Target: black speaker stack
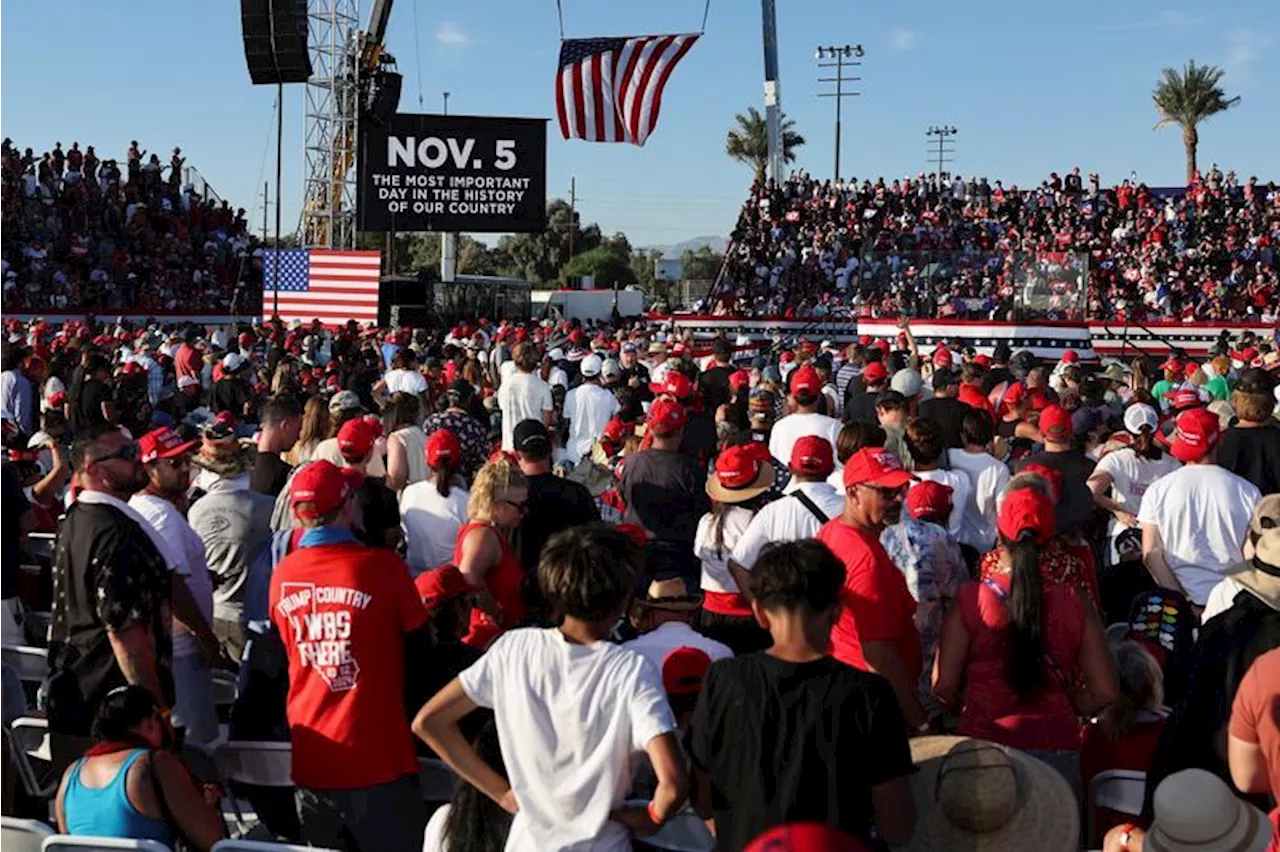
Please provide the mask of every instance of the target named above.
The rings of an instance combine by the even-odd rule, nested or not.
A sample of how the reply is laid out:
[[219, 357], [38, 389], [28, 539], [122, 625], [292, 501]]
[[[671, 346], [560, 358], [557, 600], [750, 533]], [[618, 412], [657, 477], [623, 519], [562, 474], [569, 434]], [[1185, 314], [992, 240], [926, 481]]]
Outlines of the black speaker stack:
[[312, 73], [308, 47], [307, 0], [241, 0], [242, 28], [245, 56], [251, 80], [254, 85], [305, 83]]

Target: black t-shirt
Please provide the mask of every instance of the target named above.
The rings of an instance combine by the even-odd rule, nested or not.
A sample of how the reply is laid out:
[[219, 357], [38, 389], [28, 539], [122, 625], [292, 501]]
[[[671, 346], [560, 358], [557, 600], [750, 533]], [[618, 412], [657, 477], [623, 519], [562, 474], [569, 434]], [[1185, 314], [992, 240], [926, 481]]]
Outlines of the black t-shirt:
[[3, 550], [2, 579], [0, 579], [0, 598], [8, 599], [17, 595], [17, 573], [20, 556], [19, 542], [22, 516], [32, 507], [26, 497], [17, 471], [6, 459], [0, 462], [0, 475], [2, 479], [3, 513]]
[[259, 451], [252, 471], [250, 484], [251, 490], [263, 494], [274, 496], [280, 493], [287, 483], [292, 467], [282, 460], [278, 453]]
[[845, 388], [844, 401], [844, 422], [862, 422], [872, 424], [878, 424], [878, 417], [875, 407], [877, 395], [868, 391], [860, 375], [851, 379]]
[[704, 412], [690, 415], [682, 439], [680, 451], [690, 456], [704, 471], [716, 454], [717, 436], [715, 424], [710, 414]]
[[722, 405], [729, 402], [731, 395], [729, 378], [734, 369], [731, 365], [715, 365], [701, 374], [699, 381], [699, 388], [704, 400], [704, 410], [713, 413]]
[[683, 452], [648, 449], [627, 458], [622, 477], [621, 494], [626, 506], [625, 522], [642, 526], [662, 542], [687, 544], [691, 549], [699, 520], [709, 509], [709, 500], [705, 491], [705, 475], [693, 457]]
[[740, 850], [758, 835], [775, 826], [796, 821], [828, 824], [871, 843], [873, 836], [872, 788], [913, 772], [905, 720], [889, 683], [883, 678], [827, 658], [805, 663], [789, 663], [762, 652], [714, 663], [708, 673], [695, 710], [688, 741], [693, 765], [711, 777], [718, 850]]
[[581, 484], [550, 473], [540, 473], [529, 477], [528, 509], [518, 529], [519, 553], [526, 572], [535, 572], [543, 545], [555, 534], [575, 526], [599, 520], [598, 511], [589, 491]]
[[1250, 428], [1231, 427], [1224, 432], [1218, 445], [1215, 457], [1216, 463], [1253, 483], [1265, 495], [1280, 492], [1280, 425], [1270, 423], [1262, 427]]
[[1029, 456], [1015, 464], [1015, 473], [1019, 473], [1029, 465], [1037, 464], [1062, 473], [1062, 496], [1055, 509], [1055, 524], [1057, 533], [1082, 532], [1092, 519], [1096, 509], [1091, 492], [1085, 483], [1096, 467], [1096, 462], [1075, 449], [1064, 452], [1042, 452]]
[[994, 388], [1012, 379], [1011, 375], [1007, 367], [999, 366], [993, 366], [986, 374], [983, 381], [983, 390], [984, 394], [989, 395]]
[[215, 384], [213, 389], [211, 410], [216, 414], [225, 411], [230, 411], [239, 419], [245, 416], [245, 406], [249, 398], [248, 389], [243, 381], [238, 378], [222, 378]]
[[387, 530], [400, 529], [400, 518], [397, 496], [379, 479], [366, 477], [356, 491], [356, 499], [360, 508], [360, 518], [355, 534], [360, 541], [370, 547], [387, 549]]
[[92, 427], [107, 422], [102, 412], [103, 402], [112, 402], [112, 392], [106, 383], [100, 380], [89, 378], [81, 384], [79, 395], [75, 398], [71, 413], [71, 425], [76, 433], [83, 435]]
[[955, 398], [947, 397], [936, 397], [920, 403], [918, 410], [918, 416], [932, 420], [940, 427], [947, 448], [962, 448], [961, 427], [964, 416], [971, 411], [971, 407]]

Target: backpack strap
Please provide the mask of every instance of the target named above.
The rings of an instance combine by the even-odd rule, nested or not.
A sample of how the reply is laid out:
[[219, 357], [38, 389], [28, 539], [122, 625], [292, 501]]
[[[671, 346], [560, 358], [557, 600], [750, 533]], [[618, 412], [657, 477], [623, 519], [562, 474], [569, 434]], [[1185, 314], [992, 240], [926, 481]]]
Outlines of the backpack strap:
[[801, 490], [797, 488], [791, 495], [807, 508], [810, 513], [818, 520], [820, 525], [826, 524], [830, 519], [814, 501], [806, 494]]

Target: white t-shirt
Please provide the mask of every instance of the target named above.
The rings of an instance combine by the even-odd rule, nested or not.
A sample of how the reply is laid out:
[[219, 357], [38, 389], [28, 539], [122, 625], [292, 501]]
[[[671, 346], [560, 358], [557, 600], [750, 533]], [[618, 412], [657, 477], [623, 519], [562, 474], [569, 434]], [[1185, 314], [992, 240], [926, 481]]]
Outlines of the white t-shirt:
[[922, 481], [932, 481], [952, 488], [951, 511], [948, 518], [947, 528], [951, 535], [958, 539], [966, 507], [971, 500], [972, 488], [968, 474], [963, 471], [957, 471], [936, 469], [928, 471], [916, 471], [915, 475]]
[[409, 485], [403, 490], [399, 502], [401, 524], [406, 544], [405, 560], [411, 572], [416, 576], [424, 571], [452, 561], [459, 528], [468, 521], [467, 507], [469, 492], [456, 485], [451, 486], [448, 496], [440, 496], [435, 481], [421, 481]]
[[733, 651], [724, 644], [698, 633], [687, 622], [669, 621], [654, 629], [622, 644], [623, 649], [635, 651], [643, 656], [661, 673], [664, 660], [671, 651], [684, 646], [696, 648], [707, 653], [712, 662], [733, 657]]
[[[146, 494], [135, 494], [130, 497], [129, 504], [165, 542], [171, 570], [182, 576], [208, 625], [213, 623], [213, 585], [207, 565], [203, 541], [173, 504], [162, 498]], [[194, 635], [176, 628], [173, 635], [173, 656], [184, 657], [200, 653], [199, 645]]]
[[721, 534], [723, 545], [718, 551], [714, 534], [714, 515], [710, 513], [704, 514], [700, 520], [695, 534], [694, 545], [695, 556], [701, 561], [701, 586], [703, 590], [722, 593], [736, 593], [740, 591], [729, 570], [727, 564], [735, 546], [750, 524], [754, 514], [749, 510], [735, 506], [727, 509], [723, 517]]
[[513, 436], [515, 425], [527, 419], [534, 419], [542, 422], [544, 412], [553, 411], [554, 407], [550, 386], [536, 374], [518, 372], [502, 383], [497, 395], [502, 415], [502, 450], [514, 450]]
[[838, 419], [815, 413], [794, 413], [783, 417], [776, 422], [770, 434], [769, 449], [772, 456], [785, 466], [790, 463], [792, 450], [796, 441], [805, 436], [814, 435], [823, 437], [830, 441], [834, 453], [842, 423]]
[[417, 395], [426, 393], [428, 386], [425, 378], [415, 370], [403, 369], [392, 369], [387, 372], [384, 378], [388, 395], [401, 392]]
[[1226, 570], [1242, 561], [1242, 547], [1254, 507], [1261, 498], [1259, 490], [1252, 483], [1215, 464], [1186, 465], [1155, 481], [1143, 495], [1138, 517], [1140, 524], [1155, 526], [1160, 533], [1166, 562], [1193, 603], [1202, 606]]
[[514, 360], [505, 360], [498, 367], [499, 385], [503, 384], [513, 375], [518, 371]]
[[793, 482], [787, 487], [785, 496], [769, 503], [756, 514], [733, 548], [732, 559], [749, 570], [753, 567], [765, 545], [774, 542], [792, 541], [810, 538], [816, 535], [823, 523], [798, 499], [790, 495], [797, 490], [803, 491], [829, 519], [840, 516], [844, 510], [845, 496], [826, 482]]
[[[343, 467], [345, 463], [338, 445], [337, 437], [325, 439], [317, 444], [311, 455], [310, 461], [326, 460], [338, 467]], [[386, 471], [384, 459], [386, 441], [385, 437], [379, 437], [376, 443], [372, 454], [366, 466], [366, 475], [372, 478], [381, 478], [386, 476]]]
[[984, 553], [996, 543], [997, 498], [1012, 477], [1006, 465], [988, 453], [971, 453], [962, 449], [950, 449], [947, 453], [952, 472], [963, 472], [969, 479], [970, 493], [964, 507], [958, 541], [967, 544]]
[[1166, 452], [1158, 459], [1148, 459], [1141, 456], [1134, 450], [1127, 447], [1106, 455], [1098, 461], [1095, 471], [1107, 473], [1112, 478], [1113, 499], [1126, 510], [1135, 515], [1139, 512], [1145, 493], [1156, 480], [1182, 467], [1182, 463]]
[[539, 852], [570, 849], [582, 852], [629, 852], [633, 846], [627, 828], [609, 820], [609, 812], [623, 804], [641, 754], [653, 738], [676, 730], [659, 671], [641, 655], [603, 640], [586, 646], [569, 643], [557, 628], [512, 629], [499, 636], [478, 661], [458, 676], [463, 691], [478, 705], [496, 710], [496, 724], [507, 774], [519, 807], [506, 842], [507, 852]]
[[595, 439], [602, 434], [610, 419], [619, 411], [620, 406], [614, 394], [597, 384], [585, 383], [567, 393], [564, 405], [564, 417], [570, 421], [568, 441], [565, 448], [575, 461], [590, 452]]

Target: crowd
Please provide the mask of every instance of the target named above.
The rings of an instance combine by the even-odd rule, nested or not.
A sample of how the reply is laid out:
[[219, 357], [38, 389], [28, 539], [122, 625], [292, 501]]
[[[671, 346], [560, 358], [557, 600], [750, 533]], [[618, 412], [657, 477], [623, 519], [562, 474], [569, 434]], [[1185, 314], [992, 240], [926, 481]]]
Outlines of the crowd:
[[1275, 320], [1280, 299], [1280, 192], [1275, 185], [1221, 173], [1215, 165], [1182, 193], [1156, 193], [1133, 178], [1104, 190], [1096, 173], [1083, 180], [1078, 167], [1028, 188], [1006, 187], [999, 181], [933, 174], [897, 179], [821, 181], [799, 171], [782, 183], [755, 184], [732, 233], [722, 285], [700, 309], [716, 313], [790, 315], [812, 317], [849, 315], [1078, 320], [1087, 316], [1146, 321], [1173, 320]]
[[[752, 351], [642, 325], [468, 323], [435, 331], [271, 323], [240, 328], [23, 323], [6, 319], [0, 399], [4, 427], [3, 642], [47, 645], [48, 671], [35, 707], [4, 712], [47, 715], [52, 763], [62, 775], [50, 813], [63, 833], [136, 837], [205, 850], [227, 832], [213, 788], [177, 745], [288, 739], [295, 790], [240, 788], [269, 835], [342, 850], [796, 849], [1257, 851], [1280, 848], [1280, 421], [1280, 341], [1249, 333], [1206, 356], [1085, 363], [1071, 350], [1055, 363], [1001, 347], [986, 355], [957, 342], [922, 351], [905, 319], [895, 340], [865, 338], [844, 348], [799, 339]], [[1147, 773], [1142, 814], [1094, 808], [1090, 781], [1115, 768]], [[458, 776], [452, 800], [429, 813], [418, 778], [420, 756], [439, 758]], [[238, 695], [227, 719], [217, 715], [211, 685], [218, 669], [238, 674]], [[27, 544], [33, 532], [55, 534], [46, 562]], [[27, 616], [49, 609], [44, 636]]]
[[6, 137], [0, 150], [3, 210], [0, 274], [3, 278], [3, 304], [6, 312], [223, 313], [229, 305], [255, 310], [260, 298], [260, 262], [256, 272], [244, 209], [232, 209], [226, 202], [200, 196], [192, 185], [183, 183], [185, 158], [175, 147], [167, 164], [131, 142], [124, 165], [74, 141], [65, 151], [60, 142], [38, 156], [31, 148], [19, 149]]

